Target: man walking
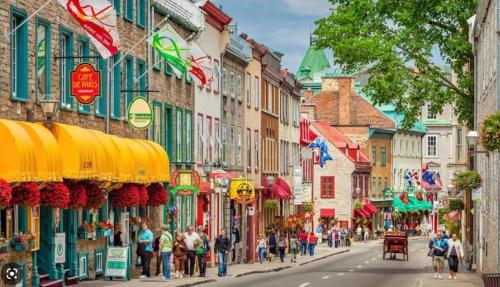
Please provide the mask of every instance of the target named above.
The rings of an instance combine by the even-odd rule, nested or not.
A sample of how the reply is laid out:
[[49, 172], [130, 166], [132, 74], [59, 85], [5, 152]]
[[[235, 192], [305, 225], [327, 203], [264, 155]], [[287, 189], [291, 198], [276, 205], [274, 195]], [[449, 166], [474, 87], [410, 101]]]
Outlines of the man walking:
[[229, 239], [225, 233], [225, 229], [221, 229], [220, 234], [216, 240], [214, 246], [214, 251], [218, 256], [218, 276], [221, 277], [226, 276], [227, 272], [227, 257], [229, 252], [231, 248]]
[[193, 228], [192, 226], [188, 226], [187, 232], [183, 235], [185, 235], [185, 240], [187, 247], [187, 259], [185, 263], [185, 275], [188, 276], [192, 277], [194, 273], [194, 269], [196, 260], [195, 243], [198, 240], [200, 240], [198, 233], [194, 232]]
[[447, 240], [443, 238], [441, 232], [438, 232], [437, 237], [432, 239], [429, 244], [429, 248], [431, 249], [432, 260], [435, 273], [434, 278], [441, 279], [444, 267], [445, 255], [448, 249], [448, 245]]
[[299, 235], [300, 249], [301, 255], [306, 255], [307, 248], [308, 234], [304, 231], [306, 230], [302, 230], [300, 234]]

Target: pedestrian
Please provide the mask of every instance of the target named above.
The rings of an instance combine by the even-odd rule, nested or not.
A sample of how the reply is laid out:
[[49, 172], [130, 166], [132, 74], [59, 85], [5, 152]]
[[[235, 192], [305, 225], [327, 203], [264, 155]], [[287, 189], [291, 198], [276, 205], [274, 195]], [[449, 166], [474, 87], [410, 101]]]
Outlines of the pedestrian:
[[226, 276], [227, 272], [227, 256], [231, 248], [229, 239], [225, 233], [225, 229], [221, 229], [220, 234], [216, 240], [215, 243], [214, 248], [214, 252], [219, 255], [218, 256], [218, 260], [219, 265], [218, 266], [218, 276], [221, 277]]
[[448, 250], [447, 254], [450, 271], [449, 279], [457, 280], [457, 275], [459, 263], [459, 260], [462, 261], [464, 256], [464, 253], [462, 244], [460, 240], [458, 239], [456, 234], [452, 234], [452, 238], [448, 240]]
[[277, 249], [276, 251], [277, 246], [277, 242], [276, 237], [274, 232], [273, 231], [268, 240], [269, 252], [269, 256], [268, 258], [270, 262], [272, 262], [277, 253]]
[[162, 225], [161, 230], [161, 235], [159, 241], [159, 249], [161, 261], [163, 262], [163, 275], [162, 279], [167, 280], [171, 279], [170, 278], [170, 260], [172, 252], [173, 242], [173, 238], [172, 234], [168, 231], [169, 229], [167, 225]]
[[361, 225], [358, 225], [357, 229], [356, 230], [356, 234], [359, 242], [363, 241], [362, 240], [362, 236], [363, 232]]
[[159, 229], [157, 233], [157, 237], [154, 240], [153, 245], [153, 249], [154, 255], [156, 259], [156, 269], [155, 276], [159, 276], [161, 268], [162, 261], [160, 249], [159, 248], [160, 244], [160, 240], [162, 233], [161, 229]]
[[317, 243], [318, 238], [316, 237], [314, 233], [311, 232], [308, 238], [309, 255], [312, 256], [314, 256], [315, 247]]
[[185, 235], [179, 232], [178, 231], [176, 238], [176, 240], [174, 244], [173, 249], [175, 268], [175, 278], [182, 278], [185, 271], [185, 263], [187, 256], [187, 246], [185, 240]]
[[308, 235], [305, 231], [304, 228], [299, 235], [300, 247], [300, 251], [302, 256], [307, 254], [306, 253], [307, 247]]
[[291, 258], [291, 262], [296, 262], [297, 254], [299, 251], [299, 247], [298, 249], [299, 243], [296, 233], [294, 232], [291, 237], [290, 240], [290, 246], [289, 250], [292, 256]]
[[284, 261], [285, 253], [285, 251], [288, 246], [287, 242], [283, 234], [282, 233], [279, 237], [278, 244], [278, 248], [279, 252], [280, 260], [283, 264]]
[[195, 232], [193, 226], [188, 226], [187, 231], [184, 235], [187, 248], [187, 257], [185, 263], [185, 275], [188, 276], [192, 277], [194, 273], [196, 258], [195, 244], [194, 243], [196, 240], [200, 240], [199, 234]]
[[429, 253], [432, 257], [434, 270], [435, 272], [434, 278], [439, 278], [441, 280], [444, 267], [444, 263], [445, 257], [448, 247], [447, 241], [442, 236], [441, 232], [438, 232], [437, 237], [432, 239], [429, 244], [430, 249]]
[[364, 240], [366, 243], [369, 239], [369, 231], [368, 227], [365, 227], [364, 230]]
[[138, 242], [141, 246], [142, 252], [141, 258], [141, 262], [143, 270], [139, 278], [144, 279], [151, 276], [150, 273], [150, 266], [151, 260], [153, 253], [153, 249], [152, 244], [154, 240], [153, 234], [149, 228], [148, 223], [144, 222], [142, 224], [142, 230], [139, 236]]
[[200, 240], [197, 240], [195, 245], [196, 251], [196, 255], [198, 260], [199, 272], [200, 272], [199, 277], [205, 277], [206, 273], [206, 254], [210, 252], [210, 248], [208, 235], [205, 233], [202, 226], [199, 226], [197, 229]]
[[262, 234], [261, 234], [258, 239], [256, 245], [257, 246], [256, 250], [258, 254], [259, 258], [259, 262], [262, 264], [265, 257], [265, 255], [267, 247], [266, 241]]
[[334, 234], [333, 236], [334, 230], [332, 226], [328, 231], [327, 236], [327, 241], [328, 247], [332, 247], [333, 243], [332, 244], [333, 240]]
[[318, 244], [321, 244], [322, 242], [322, 237], [324, 229], [322, 225], [323, 224], [319, 224], [316, 229], [316, 236], [318, 239]]
[[349, 247], [351, 246], [351, 239], [352, 233], [350, 229], [346, 229], [346, 246]]
[[450, 239], [449, 235], [448, 235], [446, 230], [444, 230], [443, 229], [442, 234], [443, 239], [447, 240]]
[[113, 246], [115, 246], [119, 247], [123, 246], [122, 233], [121, 229], [122, 228], [118, 229], [120, 227], [116, 226], [115, 225], [115, 229], [118, 231], [114, 234], [113, 241]]

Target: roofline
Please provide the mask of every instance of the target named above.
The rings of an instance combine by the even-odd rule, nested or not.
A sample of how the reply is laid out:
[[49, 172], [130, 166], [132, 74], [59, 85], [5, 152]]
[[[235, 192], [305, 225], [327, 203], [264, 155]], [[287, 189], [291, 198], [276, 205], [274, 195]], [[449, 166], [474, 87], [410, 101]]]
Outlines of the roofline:
[[222, 31], [224, 30], [224, 26], [228, 25], [232, 20], [232, 17], [231, 17], [222, 11], [222, 10], [209, 0], [210, 1], [206, 1], [204, 5], [200, 7], [202, 11], [204, 11], [208, 17], [205, 18], [205, 21], [212, 26], [221, 32]]

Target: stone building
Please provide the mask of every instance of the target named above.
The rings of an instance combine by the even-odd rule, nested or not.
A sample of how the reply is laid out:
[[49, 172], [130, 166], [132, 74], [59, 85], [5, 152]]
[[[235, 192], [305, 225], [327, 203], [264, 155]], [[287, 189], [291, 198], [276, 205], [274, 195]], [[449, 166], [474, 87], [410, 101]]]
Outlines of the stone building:
[[[485, 150], [479, 143], [474, 154], [474, 167], [482, 177], [481, 200], [475, 204], [474, 236], [473, 241], [475, 248], [475, 257], [476, 269], [481, 273], [500, 273], [500, 246], [499, 229], [500, 221], [499, 212], [500, 184], [500, 152], [478, 153]], [[474, 69], [475, 77], [475, 113], [474, 130], [479, 131], [483, 122], [487, 116], [499, 112], [500, 106], [499, 92], [500, 88], [498, 57], [499, 57], [498, 34], [498, 1], [480, 1], [475, 20], [473, 34], [475, 57]]]

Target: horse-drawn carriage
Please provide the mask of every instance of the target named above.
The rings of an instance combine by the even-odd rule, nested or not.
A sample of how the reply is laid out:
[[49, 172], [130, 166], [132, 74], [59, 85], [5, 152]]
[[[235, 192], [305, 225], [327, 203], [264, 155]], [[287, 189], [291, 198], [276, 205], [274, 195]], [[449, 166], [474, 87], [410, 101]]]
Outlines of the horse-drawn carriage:
[[409, 250], [408, 249], [408, 234], [404, 231], [399, 231], [395, 232], [388, 232], [385, 234], [383, 248], [383, 258], [385, 261], [386, 254], [390, 254], [390, 259], [395, 259], [397, 253], [403, 254], [403, 259], [408, 261]]

